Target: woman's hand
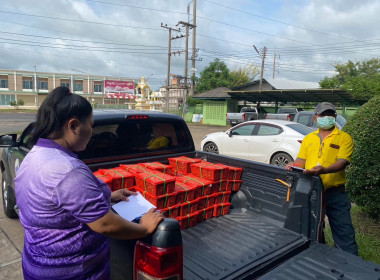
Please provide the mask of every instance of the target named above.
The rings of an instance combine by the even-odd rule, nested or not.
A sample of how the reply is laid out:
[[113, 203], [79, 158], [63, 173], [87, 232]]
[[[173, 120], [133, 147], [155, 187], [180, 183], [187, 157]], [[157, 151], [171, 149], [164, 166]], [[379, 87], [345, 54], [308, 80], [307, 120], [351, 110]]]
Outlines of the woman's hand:
[[129, 201], [128, 197], [131, 195], [137, 195], [137, 193], [135, 192], [130, 191], [126, 189], [120, 189], [111, 193], [111, 201], [114, 202], [125, 201]]
[[151, 208], [144, 216], [142, 216], [139, 223], [145, 227], [147, 231], [147, 235], [148, 235], [154, 232], [158, 225], [164, 218], [163, 214], [160, 212], [156, 212], [156, 210], [155, 208]]

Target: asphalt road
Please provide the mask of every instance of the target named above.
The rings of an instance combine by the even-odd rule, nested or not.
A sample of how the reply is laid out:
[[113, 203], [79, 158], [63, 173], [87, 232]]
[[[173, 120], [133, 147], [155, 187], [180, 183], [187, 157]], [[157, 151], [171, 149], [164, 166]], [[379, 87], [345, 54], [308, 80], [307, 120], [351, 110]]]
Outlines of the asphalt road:
[[[1, 193], [0, 210], [0, 279], [14, 280], [23, 279], [22, 272], [22, 267], [21, 260], [24, 241], [24, 231], [18, 219], [10, 219], [6, 217], [3, 211], [3, 201]], [[17, 114], [0, 113], [0, 131], [4, 131], [4, 133], [15, 132], [21, 132], [34, 118], [34, 114], [27, 114], [23, 115]], [[188, 124], [193, 137], [195, 146], [198, 151], [200, 148], [200, 143], [203, 137], [208, 134], [214, 132], [226, 130], [229, 127], [213, 126], [194, 124]], [[0, 147], [0, 155], [2, 151]]]
[[35, 119], [36, 114], [34, 113], [10, 113], [0, 112], [0, 135], [10, 133], [15, 133], [23, 131], [26, 126], [32, 121]]

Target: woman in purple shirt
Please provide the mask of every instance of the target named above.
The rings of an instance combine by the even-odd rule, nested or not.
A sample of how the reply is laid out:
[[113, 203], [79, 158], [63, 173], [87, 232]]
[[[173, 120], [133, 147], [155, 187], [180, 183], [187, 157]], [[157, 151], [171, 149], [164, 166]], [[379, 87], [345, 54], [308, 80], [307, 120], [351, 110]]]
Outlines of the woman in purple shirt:
[[23, 160], [15, 180], [17, 203], [20, 209], [20, 220], [25, 230], [25, 238], [23, 254], [23, 273], [25, 279], [110, 279], [109, 248], [108, 237], [123, 239], [135, 239], [144, 237], [152, 233], [163, 218], [161, 213], [156, 213], [154, 208], [142, 217], [139, 224], [126, 221], [110, 210], [110, 203], [128, 199], [128, 195], [135, 194], [125, 190], [119, 190], [111, 193], [108, 186], [96, 178], [91, 171], [74, 153], [84, 150], [92, 134], [93, 117], [91, 104], [84, 98], [71, 92], [67, 87], [58, 87], [49, 94], [39, 109], [33, 138], [37, 143]]

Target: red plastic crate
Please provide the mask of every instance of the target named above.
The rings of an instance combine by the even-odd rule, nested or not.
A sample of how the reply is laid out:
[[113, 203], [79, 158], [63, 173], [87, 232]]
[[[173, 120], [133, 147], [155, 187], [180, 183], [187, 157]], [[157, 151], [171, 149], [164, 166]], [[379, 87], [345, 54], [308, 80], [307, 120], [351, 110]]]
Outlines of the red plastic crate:
[[203, 162], [205, 161], [197, 163], [191, 164], [191, 173], [196, 176], [198, 177], [207, 179], [213, 181], [225, 180], [228, 176], [229, 170], [228, 166], [206, 162]]
[[119, 168], [121, 168], [129, 172], [134, 174], [144, 172], [148, 171], [147, 170], [146, 168], [137, 164], [132, 164], [128, 165], [120, 164]]
[[180, 205], [181, 204], [176, 204], [176, 205], [162, 209], [160, 210], [163, 215], [167, 218], [171, 218], [175, 219], [175, 218], [179, 217]]
[[217, 183], [215, 189], [213, 192], [218, 192], [225, 191], [227, 190], [227, 186], [228, 182], [227, 180], [222, 180], [218, 181], [218, 185]]
[[94, 174], [97, 178], [105, 183], [109, 186], [110, 190], [112, 190], [112, 178], [99, 172], [94, 172]]
[[214, 206], [212, 206], [199, 210], [198, 211], [198, 223], [205, 220], [209, 219], [213, 217], [214, 210]]
[[191, 172], [191, 164], [201, 162], [202, 160], [195, 158], [191, 158], [183, 156], [175, 158], [168, 158], [169, 161], [169, 165], [173, 167], [174, 169], [179, 171], [184, 174], [192, 173]]
[[175, 187], [174, 191], [177, 193], [177, 198], [180, 198], [178, 199], [183, 201], [180, 203], [182, 203], [186, 201], [191, 201], [195, 199], [196, 189], [195, 187], [194, 187], [178, 181], [179, 180], [176, 180]]
[[241, 180], [241, 177], [243, 169], [241, 168], [229, 166], [228, 180]]
[[187, 201], [181, 204], [180, 211], [180, 216], [184, 216], [188, 214], [196, 212], [198, 209], [198, 205], [199, 201], [200, 200], [196, 199], [192, 201]]
[[227, 190], [230, 191], [239, 191], [240, 188], [242, 183], [242, 180], [228, 180], [227, 186]]
[[138, 191], [150, 202], [158, 208], [156, 209], [162, 209], [176, 205], [175, 200], [176, 200], [176, 196], [174, 193], [162, 195], [160, 196], [155, 196], [145, 191], [138, 187], [136, 187], [136, 191]]
[[137, 164], [140, 165], [144, 167], [145, 168], [157, 171], [165, 174], [172, 175], [173, 175], [173, 168], [172, 166], [163, 164], [159, 162], [150, 162], [146, 163], [141, 163]]
[[228, 214], [230, 210], [231, 203], [220, 203], [222, 204], [218, 204], [214, 205], [214, 217], [219, 217], [219, 216]]
[[135, 186], [127, 188], [127, 190], [134, 192], [136, 192], [136, 187]]
[[181, 229], [182, 230], [196, 225], [198, 220], [198, 210], [197, 212], [189, 214], [185, 216], [178, 217], [175, 219], [179, 222]]
[[206, 195], [198, 198], [199, 202], [198, 204], [198, 208], [199, 210], [202, 209], [212, 206], [215, 204], [215, 201], [218, 195], [219, 194], [212, 194], [210, 195]]
[[177, 181], [184, 183], [190, 186], [192, 186], [196, 188], [195, 194], [195, 198], [205, 195], [208, 195], [212, 193], [217, 187], [215, 186], [219, 183], [218, 182], [214, 182], [209, 180], [196, 177], [192, 175], [185, 175], [187, 176], [177, 177]]
[[215, 204], [226, 203], [228, 203], [230, 200], [231, 195], [231, 191], [227, 191], [225, 192], [220, 192], [215, 194], [216, 196], [215, 200]]
[[142, 189], [155, 196], [159, 196], [167, 193], [171, 193], [174, 191], [175, 183], [175, 177], [166, 174], [160, 173], [155, 173], [151, 172], [151, 173], [140, 172], [135, 174], [136, 184], [138, 187]]
[[98, 171], [103, 172], [103, 174], [112, 178], [112, 191], [114, 191], [122, 188], [126, 188], [134, 186], [135, 178], [135, 176], [131, 173], [118, 169], [101, 169]]
[[188, 173], [184, 174], [181, 172], [181, 171], [173, 169], [172, 172], [172, 176], [179, 177], [180, 177], [187, 174]]

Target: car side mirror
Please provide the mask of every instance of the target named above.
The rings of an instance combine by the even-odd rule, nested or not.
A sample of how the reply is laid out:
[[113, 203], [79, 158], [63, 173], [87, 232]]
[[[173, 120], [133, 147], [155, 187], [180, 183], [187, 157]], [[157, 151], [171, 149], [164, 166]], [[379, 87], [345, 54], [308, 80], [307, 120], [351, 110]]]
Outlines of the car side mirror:
[[231, 135], [233, 135], [231, 130], [227, 132], [228, 136], [231, 137], [233, 136]]
[[0, 138], [0, 147], [6, 147], [11, 146], [15, 143], [17, 138], [17, 134], [9, 134], [7, 135], [1, 135]]

